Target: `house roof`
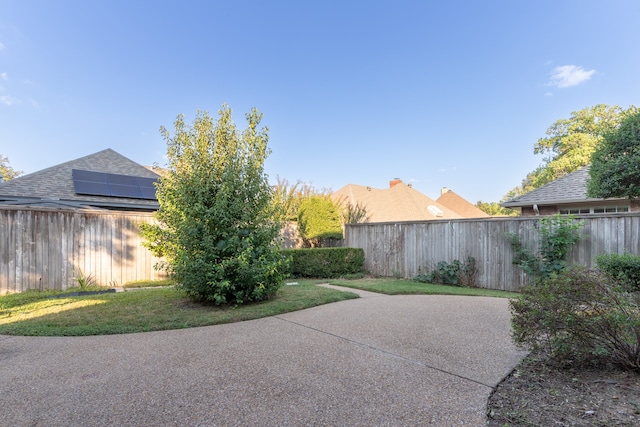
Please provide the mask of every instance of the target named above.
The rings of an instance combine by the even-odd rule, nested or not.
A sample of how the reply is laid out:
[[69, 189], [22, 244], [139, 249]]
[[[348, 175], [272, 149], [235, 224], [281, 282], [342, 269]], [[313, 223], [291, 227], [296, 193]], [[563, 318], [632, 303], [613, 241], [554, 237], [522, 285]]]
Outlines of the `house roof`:
[[[589, 177], [589, 166], [584, 167], [555, 180], [541, 187], [502, 203], [501, 206], [510, 208], [515, 207], [521, 207], [537, 205], [553, 205], [596, 201], [600, 201], [604, 199], [590, 198], [587, 195], [587, 181]], [[617, 200], [615, 199], [606, 199], [609, 200]]]
[[150, 200], [121, 197], [113, 197], [76, 194], [72, 177], [72, 169], [76, 169], [97, 172], [152, 178], [159, 178], [158, 174], [110, 149], [102, 151], [41, 170], [33, 173], [18, 177], [6, 182], [0, 183], [0, 204], [56, 207], [121, 209], [148, 210], [157, 210], [159, 206], [157, 200]]
[[[459, 214], [426, 196], [404, 183], [399, 182], [387, 189], [376, 189], [369, 187], [352, 184], [347, 185], [334, 193], [333, 196], [338, 199], [345, 199], [354, 205], [359, 204], [365, 207], [369, 216], [369, 222], [376, 222], [417, 221], [425, 220], [462, 218]], [[439, 211], [442, 215], [438, 216]]]
[[464, 217], [465, 218], [482, 218], [489, 217], [489, 215], [451, 190], [449, 189], [443, 190], [441, 196], [436, 201]]

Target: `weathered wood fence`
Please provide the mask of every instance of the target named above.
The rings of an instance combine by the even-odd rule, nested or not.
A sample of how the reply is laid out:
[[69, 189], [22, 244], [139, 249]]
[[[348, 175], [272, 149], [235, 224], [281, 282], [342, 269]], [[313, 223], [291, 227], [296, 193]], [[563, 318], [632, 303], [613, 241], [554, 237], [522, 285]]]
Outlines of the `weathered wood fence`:
[[98, 284], [116, 286], [131, 281], [164, 278], [164, 274], [155, 270], [153, 266], [159, 260], [142, 246], [137, 224], [151, 220], [151, 214], [146, 213], [58, 210], [1, 207], [0, 212], [0, 294], [24, 291], [28, 289], [64, 289], [78, 285], [74, 271], [81, 271], [87, 276], [91, 275]]
[[[116, 285], [131, 281], [164, 278], [164, 274], [152, 268], [159, 260], [142, 246], [137, 224], [151, 220], [151, 213], [141, 213], [34, 209], [3, 206], [0, 210], [0, 294], [23, 291], [29, 289], [65, 289], [77, 285], [74, 271], [80, 270], [86, 275], [91, 275], [100, 285]], [[478, 286], [492, 289], [517, 290], [525, 284], [527, 279], [520, 269], [512, 264], [513, 253], [505, 234], [516, 232], [530, 249], [535, 249], [538, 243], [539, 216], [522, 218], [495, 218], [476, 220], [447, 220], [418, 222], [358, 224], [346, 226], [344, 246], [364, 248], [365, 254], [365, 268], [373, 274], [410, 278], [433, 267], [440, 261], [466, 260], [470, 256], [476, 259]], [[640, 254], [640, 214], [593, 215], [576, 217], [585, 224], [580, 231], [584, 238], [574, 247], [569, 261], [589, 267], [593, 266], [595, 256], [605, 253], [625, 253]]]
[[[527, 278], [521, 270], [512, 264], [513, 253], [505, 234], [513, 232], [517, 233], [528, 248], [536, 250], [539, 239], [538, 229], [540, 217], [519, 217], [515, 218], [496, 218], [472, 220], [444, 220], [421, 222], [357, 224], [345, 226], [345, 246], [363, 248], [365, 252], [365, 268], [375, 275], [411, 278], [432, 269], [440, 261], [452, 262], [456, 259], [464, 261], [470, 256], [476, 259], [477, 272], [476, 281], [478, 286], [485, 288], [516, 291], [527, 283]], [[575, 245], [570, 257], [570, 262], [592, 268], [596, 256], [605, 253], [625, 253], [640, 254], [640, 214], [626, 214], [577, 216], [576, 220], [585, 221], [581, 231], [583, 239]]]

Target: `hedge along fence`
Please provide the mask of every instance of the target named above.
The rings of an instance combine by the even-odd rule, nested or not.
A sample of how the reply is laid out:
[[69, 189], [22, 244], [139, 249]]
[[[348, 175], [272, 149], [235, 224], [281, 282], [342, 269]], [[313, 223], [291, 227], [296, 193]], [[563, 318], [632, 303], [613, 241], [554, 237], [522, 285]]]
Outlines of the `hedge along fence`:
[[360, 273], [364, 271], [364, 261], [365, 257], [363, 249], [349, 248], [308, 248], [304, 249], [298, 249], [282, 250], [283, 255], [290, 257], [291, 261], [290, 272], [293, 277], [329, 278], [352, 274]]
[[167, 277], [162, 273], [152, 268], [159, 260], [141, 245], [142, 241], [138, 229], [139, 223], [152, 220], [152, 214], [108, 211], [84, 211], [14, 207], [0, 207], [0, 294], [24, 291], [30, 289], [66, 289], [77, 285], [74, 270], [80, 269], [86, 276], [91, 275], [99, 285], [113, 286], [136, 280], [161, 279]]
[[[512, 264], [513, 251], [505, 234], [515, 232], [527, 247], [536, 251], [539, 239], [538, 229], [540, 217], [505, 218], [442, 220], [419, 222], [347, 224], [345, 228], [345, 246], [361, 248], [365, 251], [365, 269], [374, 275], [412, 278], [442, 261], [466, 260], [470, 256], [475, 258], [477, 269], [476, 284], [484, 288], [517, 291], [529, 281], [520, 269]], [[627, 214], [591, 215], [575, 216], [585, 223], [580, 232], [582, 239], [574, 246], [569, 259], [569, 263], [595, 267], [595, 256], [606, 253], [621, 253], [640, 254], [640, 216], [636, 212]]]

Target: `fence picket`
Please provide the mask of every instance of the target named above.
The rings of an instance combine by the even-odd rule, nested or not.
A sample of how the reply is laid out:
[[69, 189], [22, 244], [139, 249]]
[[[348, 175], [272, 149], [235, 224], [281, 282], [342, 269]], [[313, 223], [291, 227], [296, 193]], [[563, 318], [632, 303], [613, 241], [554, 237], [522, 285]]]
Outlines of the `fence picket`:
[[[477, 268], [477, 285], [484, 288], [517, 291], [527, 283], [527, 278], [521, 270], [512, 264], [513, 252], [505, 235], [509, 232], [517, 232], [528, 247], [535, 250], [538, 243], [537, 223], [541, 217], [510, 217], [504, 218], [445, 220], [422, 222], [350, 224], [345, 225], [345, 246], [363, 248], [365, 252], [365, 268], [373, 274], [383, 276], [400, 276], [409, 279], [430, 269], [440, 261], [452, 262], [456, 259], [463, 261], [469, 256], [475, 257]], [[581, 232], [583, 239], [576, 244], [570, 256], [570, 262], [590, 267], [595, 266], [595, 256], [604, 253], [623, 253], [640, 254], [640, 216], [636, 212], [626, 214], [592, 215], [577, 216], [576, 220], [585, 221]]]

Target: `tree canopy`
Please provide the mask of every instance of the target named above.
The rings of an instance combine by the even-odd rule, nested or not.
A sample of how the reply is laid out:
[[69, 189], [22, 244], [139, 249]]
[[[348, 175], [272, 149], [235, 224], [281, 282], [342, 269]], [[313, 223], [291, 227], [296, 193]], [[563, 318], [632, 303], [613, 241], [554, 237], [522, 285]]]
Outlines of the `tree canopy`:
[[305, 245], [316, 247], [322, 245], [322, 239], [342, 239], [342, 224], [349, 224], [364, 223], [369, 221], [369, 215], [365, 206], [359, 203], [353, 204], [346, 198], [341, 199], [333, 197], [329, 189], [318, 189], [309, 184], [298, 182], [291, 184], [288, 180], [278, 177], [273, 200], [274, 208], [285, 222], [297, 222], [299, 232]]
[[587, 191], [589, 197], [599, 198], [622, 197], [635, 198], [640, 197], [640, 111], [625, 118], [618, 129], [606, 135], [603, 141], [593, 154]]
[[484, 212], [491, 216], [517, 216], [518, 212], [512, 209], [502, 207], [499, 203], [495, 202], [484, 202], [480, 200], [474, 205]]
[[616, 129], [624, 118], [638, 111], [633, 105], [626, 110], [618, 106], [599, 105], [572, 112], [570, 118], [558, 120], [549, 127], [546, 132], [547, 137], [540, 138], [534, 146], [534, 154], [541, 154], [545, 156], [541, 165], [525, 177], [520, 186], [513, 189], [504, 196], [502, 200], [507, 200], [529, 192], [550, 182], [589, 164], [593, 153], [603, 140], [604, 136]]
[[272, 189], [263, 170], [267, 154], [268, 128], [257, 129], [263, 115], [254, 108], [246, 116], [248, 127], [242, 132], [238, 131], [232, 119], [231, 109], [223, 104], [216, 123], [207, 112], [198, 112], [192, 126], [185, 125], [183, 115], [177, 117], [173, 136], [163, 127], [161, 132], [167, 144], [168, 172], [161, 177], [157, 189], [157, 197], [161, 208], [156, 213], [157, 224], [142, 225], [142, 232], [147, 241], [146, 245], [157, 255], [166, 257], [164, 266], [188, 296], [197, 301], [211, 302], [217, 304], [240, 303], [263, 300], [274, 294], [283, 282], [288, 263], [279, 252], [277, 238], [281, 225], [272, 208]]
[[342, 225], [340, 213], [336, 205], [330, 197], [326, 195], [314, 195], [305, 198], [301, 201], [298, 209], [298, 224], [300, 232], [304, 240], [313, 247], [317, 246], [321, 239], [342, 239]]
[[6, 181], [14, 178], [20, 175], [23, 172], [14, 170], [9, 164], [9, 159], [1, 154], [0, 156], [0, 176]]

